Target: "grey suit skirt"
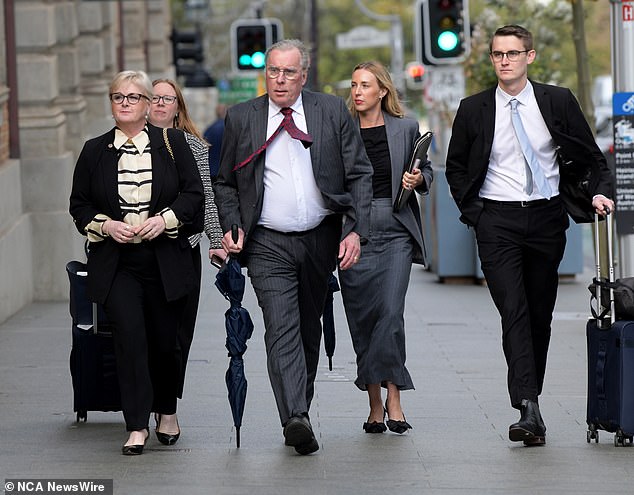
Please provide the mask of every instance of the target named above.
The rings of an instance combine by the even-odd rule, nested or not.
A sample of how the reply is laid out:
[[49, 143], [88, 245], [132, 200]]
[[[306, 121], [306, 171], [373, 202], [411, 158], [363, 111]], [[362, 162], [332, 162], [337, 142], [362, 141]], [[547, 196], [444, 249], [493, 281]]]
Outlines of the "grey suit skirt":
[[391, 382], [401, 390], [414, 389], [410, 375], [405, 365], [406, 357], [404, 323], [404, 313], [405, 297], [409, 283], [414, 247], [414, 241], [408, 231], [392, 214], [392, 202], [389, 198], [372, 199], [371, 226], [368, 243], [362, 247], [360, 261], [350, 269], [338, 272], [347, 320], [357, 358], [357, 378], [354, 383], [362, 390], [367, 390], [366, 384], [371, 384]]

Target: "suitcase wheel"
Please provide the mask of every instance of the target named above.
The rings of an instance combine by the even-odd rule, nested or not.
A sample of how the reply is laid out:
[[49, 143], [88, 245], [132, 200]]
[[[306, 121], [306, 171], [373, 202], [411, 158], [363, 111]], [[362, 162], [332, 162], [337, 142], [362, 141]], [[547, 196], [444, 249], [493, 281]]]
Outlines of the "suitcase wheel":
[[614, 445], [618, 447], [619, 446], [632, 446], [633, 442], [633, 437], [625, 434], [621, 429], [618, 429], [616, 433], [615, 434], [614, 441]]
[[591, 427], [591, 428], [588, 429], [587, 434], [587, 443], [591, 443], [592, 439], [593, 440], [597, 443], [599, 442], [599, 432], [595, 429]]
[[87, 420], [87, 411], [85, 410], [78, 410], [76, 416], [76, 421], [79, 422], [81, 421], [86, 422]]

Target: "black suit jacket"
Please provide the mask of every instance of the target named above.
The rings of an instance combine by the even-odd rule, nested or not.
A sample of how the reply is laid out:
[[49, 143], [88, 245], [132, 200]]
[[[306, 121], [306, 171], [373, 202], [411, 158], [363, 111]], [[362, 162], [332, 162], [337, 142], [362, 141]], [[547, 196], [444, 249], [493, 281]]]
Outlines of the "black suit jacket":
[[[353, 230], [363, 238], [368, 236], [372, 186], [371, 181], [372, 169], [357, 127], [352, 119], [344, 101], [338, 97], [303, 90], [302, 97], [307, 129], [313, 140], [310, 152], [314, 176], [328, 209], [345, 217], [342, 238]], [[245, 159], [266, 141], [269, 102], [267, 94], [255, 99], [230, 107], [226, 117], [218, 178], [214, 184], [215, 199], [223, 232], [229, 231], [234, 224], [242, 228], [247, 236], [253, 231], [260, 217], [263, 201], [264, 188], [263, 183], [265, 153], [261, 154], [250, 163], [234, 172], [233, 167]]]
[[[193, 156], [181, 130], [169, 129], [167, 134], [176, 160], [171, 159], [162, 134], [162, 129], [148, 124], [152, 163], [152, 190], [149, 216], [154, 215], [167, 207], [171, 208], [182, 225], [177, 239], [170, 239], [164, 234], [151, 241], [154, 247], [167, 300], [175, 300], [185, 295], [192, 289], [195, 275], [189, 242], [187, 236], [202, 231], [204, 214], [203, 205], [204, 198], [202, 182]], [[86, 142], [76, 163], [70, 200], [70, 213], [80, 234], [86, 235], [85, 229], [98, 213], [107, 215], [114, 220], [122, 221], [123, 217], [118, 198], [118, 160], [120, 155], [113, 144], [115, 134], [113, 130]], [[102, 303], [106, 300], [118, 265], [120, 244], [109, 237], [102, 241], [91, 243], [88, 259], [88, 295], [94, 301]]]
[[[568, 162], [566, 167], [560, 166], [560, 193], [569, 214], [576, 222], [593, 221], [592, 195], [602, 194], [611, 199], [614, 193], [614, 179], [603, 154], [598, 147], [577, 101], [569, 89], [531, 81], [538, 106], [563, 161]], [[495, 118], [495, 86], [462, 100], [455, 117], [447, 156], [446, 175], [452, 195], [461, 213], [461, 221], [472, 226], [477, 223], [482, 207], [479, 191], [486, 176], [494, 136]]]

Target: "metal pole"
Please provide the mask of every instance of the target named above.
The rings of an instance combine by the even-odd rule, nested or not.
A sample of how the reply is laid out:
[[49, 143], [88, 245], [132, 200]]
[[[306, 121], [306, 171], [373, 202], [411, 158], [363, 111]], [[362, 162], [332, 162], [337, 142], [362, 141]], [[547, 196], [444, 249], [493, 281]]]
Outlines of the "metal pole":
[[404, 61], [402, 38], [402, 22], [400, 16], [396, 15], [385, 15], [377, 14], [368, 9], [360, 0], [355, 0], [355, 2], [363, 14], [375, 20], [391, 23], [390, 38], [391, 36], [391, 70], [393, 81], [398, 91], [403, 95], [405, 90], [404, 66], [403, 59]]
[[[611, 4], [610, 20], [612, 36], [611, 42], [614, 92], [634, 92], [634, 36], [634, 20], [630, 19], [624, 19], [623, 15], [627, 7], [631, 6], [633, 2], [626, 0], [610, 0]], [[634, 276], [634, 235], [621, 235], [619, 241], [621, 267], [621, 277]]]

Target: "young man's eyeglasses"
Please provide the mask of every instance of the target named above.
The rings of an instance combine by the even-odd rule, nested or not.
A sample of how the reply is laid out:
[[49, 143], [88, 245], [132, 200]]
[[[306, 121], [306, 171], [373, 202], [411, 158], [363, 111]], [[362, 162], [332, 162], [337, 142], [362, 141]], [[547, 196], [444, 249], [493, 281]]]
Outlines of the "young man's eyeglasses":
[[168, 95], [154, 95], [152, 98], [152, 103], [157, 104], [162, 100], [165, 105], [169, 105], [173, 104], [177, 101], [177, 97], [176, 96]]
[[511, 62], [517, 61], [522, 53], [527, 53], [532, 50], [511, 50], [506, 52], [498, 51], [492, 51], [490, 54], [493, 60], [497, 62], [501, 61], [505, 55], [508, 61], [513, 61]]
[[283, 69], [273, 66], [268, 66], [266, 70], [268, 78], [274, 79], [279, 78], [280, 74], [284, 74], [284, 75], [287, 80], [293, 80], [297, 79], [300, 75], [301, 71], [297, 69], [291, 68]]
[[125, 99], [127, 99], [130, 105], [134, 105], [138, 103], [142, 98], [149, 100], [147, 96], [137, 93], [132, 93], [125, 95], [121, 93], [111, 93], [110, 96], [111, 101], [116, 104], [122, 104]]

